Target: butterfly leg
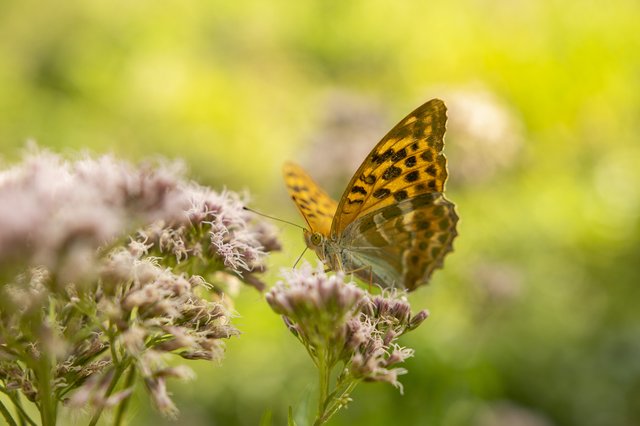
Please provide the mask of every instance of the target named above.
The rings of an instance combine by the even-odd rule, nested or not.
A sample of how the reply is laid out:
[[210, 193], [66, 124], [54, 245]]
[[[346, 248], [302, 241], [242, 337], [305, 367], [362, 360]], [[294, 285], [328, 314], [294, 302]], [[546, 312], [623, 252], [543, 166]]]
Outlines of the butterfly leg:
[[364, 271], [368, 271], [369, 280], [369, 291], [370, 293], [372, 288], [373, 282], [373, 269], [371, 265], [364, 265], [354, 269], [345, 269], [342, 257], [335, 255], [337, 256], [332, 257], [329, 262], [325, 266], [325, 273], [332, 271], [334, 272], [341, 271], [352, 276], [355, 274], [364, 280], [363, 275], [366, 276], [365, 274], [358, 274], [359, 272]]
[[353, 274], [363, 271], [368, 271], [369, 279], [369, 284], [368, 289], [370, 294], [371, 293], [373, 281], [373, 273], [372, 271], [373, 269], [371, 265], [365, 265], [367, 266], [362, 266], [358, 268], [348, 271], [344, 271], [347, 273], [352, 275], [353, 278]]

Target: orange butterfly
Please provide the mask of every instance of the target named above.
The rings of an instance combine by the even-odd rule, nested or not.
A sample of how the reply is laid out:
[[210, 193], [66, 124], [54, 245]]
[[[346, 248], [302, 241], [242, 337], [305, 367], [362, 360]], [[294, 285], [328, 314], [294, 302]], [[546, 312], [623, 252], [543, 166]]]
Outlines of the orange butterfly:
[[443, 101], [435, 98], [422, 105], [397, 124], [374, 148], [353, 176], [338, 203], [331, 198], [298, 166], [287, 162], [284, 167], [284, 177], [291, 197], [311, 229], [303, 231], [306, 243], [330, 269], [354, 273], [366, 282], [370, 280], [384, 287], [402, 287], [410, 291], [427, 282], [435, 269], [442, 266], [445, 255], [452, 250], [452, 243], [457, 234], [456, 227], [458, 220], [453, 203], [447, 200], [443, 195], [447, 172], [446, 159], [443, 153], [446, 119], [446, 107]]

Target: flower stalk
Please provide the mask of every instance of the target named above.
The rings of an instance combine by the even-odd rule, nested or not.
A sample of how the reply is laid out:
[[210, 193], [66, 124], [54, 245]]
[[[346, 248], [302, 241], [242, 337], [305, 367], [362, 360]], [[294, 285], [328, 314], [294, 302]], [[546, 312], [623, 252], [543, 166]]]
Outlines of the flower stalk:
[[398, 376], [407, 372], [395, 366], [414, 354], [413, 350], [399, 346], [396, 339], [417, 327], [429, 316], [425, 310], [413, 315], [404, 293], [392, 291], [378, 296], [372, 296], [351, 282], [345, 282], [345, 275], [340, 272], [330, 276], [325, 273], [320, 263], [316, 269], [305, 263], [301, 268], [283, 272], [284, 279], [276, 284], [266, 295], [267, 302], [275, 312], [283, 316], [285, 324], [306, 349], [318, 371], [318, 407], [313, 426], [324, 425], [332, 416], [351, 401], [350, 395], [359, 382], [366, 381], [386, 381], [403, 391]]

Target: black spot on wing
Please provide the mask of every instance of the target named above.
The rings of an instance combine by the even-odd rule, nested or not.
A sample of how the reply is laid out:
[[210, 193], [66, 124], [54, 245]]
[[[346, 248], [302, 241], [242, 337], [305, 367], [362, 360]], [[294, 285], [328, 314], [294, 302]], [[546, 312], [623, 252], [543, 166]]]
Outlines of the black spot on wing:
[[367, 195], [367, 192], [364, 187], [360, 186], [353, 186], [352, 190], [351, 188], [351, 193], [358, 193], [363, 195]]
[[415, 211], [417, 209], [420, 207], [433, 204], [434, 198], [437, 196], [433, 193], [426, 193], [418, 195], [411, 199], [411, 205]]
[[373, 185], [376, 181], [376, 179], [375, 175], [371, 175], [373, 174], [367, 176], [363, 176], [365, 175], [360, 176], [360, 180], [369, 185]]
[[402, 209], [394, 205], [387, 207], [382, 210], [382, 216], [386, 219], [388, 220], [402, 215]]
[[416, 225], [418, 230], [424, 230], [429, 228], [430, 226], [429, 222], [427, 221], [418, 221]]
[[430, 162], [434, 160], [433, 153], [431, 150], [426, 150], [421, 154], [421, 158], [425, 161], [426, 161]]
[[374, 197], [378, 199], [383, 199], [389, 196], [391, 192], [389, 189], [385, 188], [379, 188], [372, 194], [373, 196]]
[[420, 175], [419, 171], [415, 170], [405, 175], [404, 179], [408, 182], [414, 182], [418, 180], [420, 176]]
[[433, 146], [437, 151], [441, 151], [443, 147], [444, 144], [442, 140], [434, 135], [435, 134], [432, 134], [427, 137], [427, 141], [429, 146]]
[[440, 229], [443, 230], [445, 230], [449, 228], [450, 227], [450, 223], [448, 218], [443, 218], [445, 219], [440, 220], [438, 224]]
[[416, 139], [423, 139], [424, 133], [425, 135], [426, 126], [424, 122], [418, 122], [420, 121], [416, 122], [413, 131], [413, 138]]
[[403, 190], [399, 190], [394, 193], [394, 199], [399, 202], [404, 200], [409, 197], [407, 191]]
[[397, 177], [401, 175], [402, 169], [398, 167], [392, 165], [384, 171], [382, 177], [384, 180], [388, 180], [396, 178]]
[[381, 154], [380, 154], [376, 152], [373, 153], [371, 158], [372, 162], [373, 162], [379, 165], [386, 161], [390, 158], [395, 154], [394, 149], [390, 148]]
[[415, 166], [417, 162], [415, 155], [410, 157], [406, 158], [404, 163], [406, 167], [408, 167], [410, 168]]
[[407, 152], [406, 148], [402, 148], [402, 149], [398, 151], [394, 154], [391, 157], [391, 159], [394, 163], [400, 161], [405, 158], [406, 158], [407, 154]]
[[394, 137], [398, 140], [404, 139], [410, 135], [410, 126], [406, 126], [406, 121], [400, 128], [396, 129], [395, 134], [394, 132]]

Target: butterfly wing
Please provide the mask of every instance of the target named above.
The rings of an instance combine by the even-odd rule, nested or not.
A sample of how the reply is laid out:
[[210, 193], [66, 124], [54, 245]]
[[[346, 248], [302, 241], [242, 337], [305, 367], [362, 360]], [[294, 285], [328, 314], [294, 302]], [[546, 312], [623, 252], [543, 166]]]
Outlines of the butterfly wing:
[[442, 193], [426, 193], [383, 208], [357, 219], [347, 227], [342, 237], [343, 245], [349, 249], [344, 251], [342, 262], [346, 271], [352, 270], [365, 281], [372, 279], [376, 283], [386, 286], [402, 287], [410, 291], [427, 282], [435, 269], [442, 266], [445, 255], [452, 250], [452, 243], [457, 234], [456, 227], [458, 219], [452, 203], [445, 199]]
[[354, 175], [346, 189], [337, 208], [330, 233], [343, 249], [341, 261], [345, 270], [354, 270], [363, 280], [374, 279], [376, 283], [386, 286], [396, 286], [412, 290], [427, 282], [434, 270], [442, 265], [445, 255], [452, 250], [452, 243], [457, 234], [456, 227], [458, 219], [453, 204], [444, 198], [443, 192], [447, 176], [446, 159], [443, 153], [446, 119], [446, 107], [441, 100], [433, 99], [416, 109], [395, 126], [375, 147]]
[[329, 235], [331, 224], [337, 207], [337, 203], [319, 187], [303, 169], [292, 163], [285, 163], [283, 170], [285, 182], [290, 195], [312, 232], [318, 232], [326, 236]]
[[335, 240], [344, 232], [345, 228], [357, 218], [372, 212], [425, 193], [443, 192], [447, 176], [446, 159], [442, 153], [446, 121], [446, 107], [442, 100], [434, 99], [422, 105], [397, 124], [374, 148], [352, 178], [339, 203], [331, 228], [331, 235]]

